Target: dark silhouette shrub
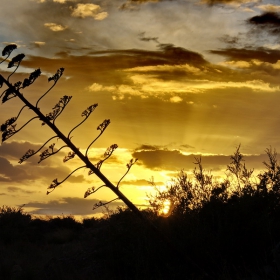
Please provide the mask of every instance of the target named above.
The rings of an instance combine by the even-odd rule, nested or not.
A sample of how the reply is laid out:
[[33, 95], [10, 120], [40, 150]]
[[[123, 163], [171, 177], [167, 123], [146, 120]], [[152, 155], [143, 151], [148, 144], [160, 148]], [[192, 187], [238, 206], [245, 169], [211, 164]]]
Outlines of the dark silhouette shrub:
[[49, 221], [49, 225], [51, 229], [61, 229], [61, 228], [77, 230], [82, 228], [82, 224], [80, 222], [76, 221], [74, 217], [70, 215], [71, 216], [67, 216], [51, 218]]
[[2, 206], [0, 209], [0, 241], [8, 242], [12, 242], [18, 239], [23, 239], [27, 236], [25, 234], [26, 232], [27, 226], [28, 226], [31, 220], [31, 215], [24, 213], [21, 207], [17, 208], [10, 207], [6, 206]]
[[93, 228], [97, 226], [99, 222], [99, 219], [97, 219], [93, 217], [91, 218], [85, 218], [82, 220], [82, 224], [84, 228]]
[[0, 206], [0, 225], [1, 227], [10, 226], [24, 227], [30, 223], [31, 219], [31, 215], [23, 212], [22, 206], [18, 208], [6, 206], [2, 206], [1, 208]]
[[[210, 172], [205, 172], [202, 167], [201, 160], [195, 160], [198, 167], [194, 170], [192, 175], [188, 175], [185, 171], [181, 171], [175, 179], [167, 187], [166, 191], [159, 192], [153, 197], [149, 196], [153, 212], [160, 214], [164, 201], [171, 201], [169, 216], [165, 218], [166, 222], [162, 222], [164, 218], [160, 219], [158, 225], [191, 257], [192, 261], [202, 267], [211, 275], [217, 275], [213, 278], [226, 272], [230, 279], [241, 279], [252, 276], [251, 272], [257, 274], [260, 279], [280, 279], [278, 271], [272, 253], [273, 248], [280, 242], [280, 195], [279, 188], [280, 168], [277, 161], [277, 153], [270, 148], [266, 150], [268, 157], [268, 163], [264, 163], [267, 170], [252, 178], [253, 171], [247, 169], [239, 146], [234, 154], [229, 158], [231, 162], [228, 166], [228, 177], [221, 182], [214, 182]], [[272, 278], [267, 278], [267, 268], [277, 271]], [[204, 193], [201, 197], [201, 189]]]

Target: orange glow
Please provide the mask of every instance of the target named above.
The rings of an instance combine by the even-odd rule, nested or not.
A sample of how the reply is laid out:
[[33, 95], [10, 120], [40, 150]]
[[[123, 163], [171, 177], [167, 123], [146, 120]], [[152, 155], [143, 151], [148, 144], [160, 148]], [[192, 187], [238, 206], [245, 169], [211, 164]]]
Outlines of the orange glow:
[[171, 204], [170, 200], [165, 200], [163, 203], [163, 205], [160, 215], [166, 217], [168, 217], [170, 215], [171, 211]]

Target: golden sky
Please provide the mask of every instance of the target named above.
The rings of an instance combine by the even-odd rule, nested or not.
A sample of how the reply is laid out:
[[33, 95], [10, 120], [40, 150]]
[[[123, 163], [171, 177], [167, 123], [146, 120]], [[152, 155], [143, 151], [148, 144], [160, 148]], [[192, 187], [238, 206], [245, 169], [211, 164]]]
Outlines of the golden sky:
[[[148, 181], [153, 177], [158, 186], [164, 186], [181, 168], [191, 173], [194, 166], [194, 155], [201, 154], [203, 166], [217, 175], [223, 175], [230, 156], [239, 144], [249, 166], [258, 170], [264, 167], [262, 163], [265, 159], [264, 150], [270, 146], [279, 150], [280, 146], [280, 6], [278, 0], [126, 0], [18, 0], [12, 1], [2, 0], [0, 15], [0, 41], [3, 49], [7, 44], [15, 43], [18, 47], [11, 56], [22, 53], [26, 55], [16, 74], [11, 77], [12, 82], [25, 79], [35, 69], [40, 68], [43, 74], [33, 85], [23, 90], [23, 94], [34, 103], [49, 87], [48, 79], [61, 67], [65, 68], [64, 74], [55, 87], [40, 103], [40, 109], [47, 115], [62, 96], [70, 94], [73, 98], [56, 122], [65, 135], [82, 120], [81, 113], [90, 105], [98, 103], [98, 107], [84, 124], [73, 132], [72, 140], [84, 153], [89, 144], [98, 134], [97, 127], [106, 118], [112, 122], [90, 150], [89, 155], [93, 163], [98, 162], [108, 147], [116, 143], [119, 147], [108, 161], [103, 164], [102, 171], [115, 184], [126, 171], [126, 165], [132, 157], [138, 160], [121, 184], [121, 190], [137, 205], [145, 205], [147, 196], [152, 190]], [[39, 154], [21, 164], [17, 162], [28, 149], [38, 149], [48, 138], [53, 136], [52, 132], [38, 121], [34, 120], [20, 132], [0, 145], [0, 205], [15, 206], [25, 204], [25, 210], [37, 214], [91, 215], [103, 210], [92, 211], [92, 205], [100, 200], [105, 202], [115, 197], [109, 190], [103, 190], [85, 199], [83, 195], [87, 189], [93, 186], [98, 187], [101, 183], [94, 175], [88, 176], [88, 170], [81, 169], [52, 193], [46, 197], [46, 191], [53, 179], [63, 180], [71, 171], [81, 164], [77, 158], [63, 164], [63, 158], [70, 150], [64, 149], [56, 155], [38, 164]], [[17, 115], [21, 105], [18, 100], [13, 99], [1, 105], [0, 118], [1, 123]], [[32, 113], [26, 109], [17, 123], [18, 128], [31, 117]], [[7, 77], [12, 70], [1, 64], [1, 74]], [[63, 144], [54, 140], [57, 149]]]

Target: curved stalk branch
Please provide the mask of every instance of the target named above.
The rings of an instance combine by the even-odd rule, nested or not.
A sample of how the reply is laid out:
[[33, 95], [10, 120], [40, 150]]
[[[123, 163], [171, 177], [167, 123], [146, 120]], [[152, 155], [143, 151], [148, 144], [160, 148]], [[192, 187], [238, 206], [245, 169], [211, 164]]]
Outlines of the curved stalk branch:
[[72, 96], [70, 96], [64, 95], [54, 107], [53, 109], [53, 113], [54, 119], [53, 118], [53, 123], [54, 125], [55, 121], [64, 110], [72, 98]]
[[[12, 94], [14, 95], [12, 96], [17, 96], [11, 91], [13, 90], [7, 89], [1, 93], [0, 97], [1, 99], [4, 94], [7, 96], [7, 100], [8, 100], [8, 96]], [[3, 100], [2, 103], [4, 103]]]
[[119, 185], [125, 176], [128, 174], [129, 170], [129, 168], [125, 173], [120, 179], [117, 184], [117, 188], [119, 188]]
[[105, 185], [103, 185], [101, 186], [96, 189], [94, 188], [96, 187], [88, 188], [89, 189], [85, 192], [84, 197], [85, 198], [92, 194], [96, 192], [103, 187], [108, 187]]
[[68, 139], [70, 138], [70, 134], [79, 126], [84, 122], [85, 122], [85, 121], [96, 108], [99, 105], [96, 103], [90, 106], [85, 110], [83, 111], [81, 115], [82, 117], [85, 116], [85, 119], [76, 126], [69, 132], [67, 137]]
[[16, 72], [20, 65], [20, 62], [19, 62], [16, 67], [14, 71], [8, 76], [7, 81], [9, 81], [9, 78]]
[[88, 154], [87, 156], [89, 149], [96, 140], [101, 136], [103, 132], [99, 132], [101, 133], [91, 142], [87, 148], [85, 155], [87, 158], [88, 156]]
[[53, 124], [55, 124], [55, 122], [58, 117], [63, 111], [66, 107], [66, 106], [62, 108], [60, 112], [56, 115], [54, 121], [53, 119]]
[[100, 134], [91, 142], [86, 151], [85, 155], [87, 158], [87, 155], [88, 151], [91, 146], [103, 133], [106, 129], [110, 123], [110, 119], [105, 119], [97, 128], [97, 130], [100, 130]]
[[[107, 148], [106, 152], [104, 153], [104, 157], [106, 157], [102, 160], [98, 160], [100, 161], [96, 164], [95, 163], [95, 167], [99, 169], [100, 170], [102, 165], [106, 160], [110, 158], [113, 153], [118, 147], [118, 145], [116, 144], [115, 144], [111, 145], [111, 146]], [[92, 171], [89, 171], [89, 175], [93, 174], [92, 173]]]
[[60, 184], [67, 180], [70, 176], [78, 170], [82, 168], [86, 168], [86, 165], [82, 165], [84, 166], [81, 166], [72, 171], [67, 177], [60, 182]]
[[5, 126], [5, 124], [1, 126], [1, 132], [2, 130], [3, 132], [2, 135], [2, 142], [6, 141], [8, 139], [21, 130], [29, 123], [33, 120], [40, 117], [36, 116], [35, 116], [25, 123], [22, 127], [17, 130], [15, 129], [16, 125], [17, 124], [11, 124], [9, 128], [7, 128], [3, 131], [2, 129], [2, 126]]
[[70, 130], [70, 131], [67, 136], [68, 139], [70, 139], [70, 134], [78, 127], [86, 121], [89, 116], [86, 116], [86, 118], [80, 122], [80, 123]]
[[53, 85], [38, 99], [36, 103], [35, 107], [38, 108], [38, 104], [41, 99], [48, 93], [50, 92], [52, 88], [56, 85], [56, 80]]
[[45, 142], [37, 151], [31, 150], [29, 149], [25, 154], [25, 155], [21, 157], [18, 163], [20, 163], [20, 164], [27, 159], [31, 157], [37, 153], [51, 140], [55, 138], [58, 138], [58, 136], [54, 136], [52, 137]]
[[16, 97], [16, 95], [12, 95], [11, 97], [7, 97], [6, 101], [10, 100], [11, 99]]
[[28, 121], [20, 128], [16, 131], [16, 133], [23, 129], [25, 126], [33, 120], [38, 118], [40, 117], [36, 116], [32, 118]]
[[21, 113], [25, 107], [27, 107], [25, 104], [20, 110], [17, 116], [16, 117], [16, 121], [18, 119]]
[[[66, 95], [61, 98], [60, 99], [58, 103], [52, 108], [53, 111], [47, 114], [46, 117], [46, 118], [54, 124], [56, 119], [61, 113], [65, 108], [70, 101], [72, 97], [73, 96], [66, 96]], [[45, 125], [45, 122], [43, 122], [42, 125]]]
[[49, 141], [55, 138], [60, 138], [58, 136], [54, 136], [50, 138], [35, 152], [35, 153], [39, 152]]
[[6, 58], [1, 61], [0, 64], [1, 64], [7, 60], [10, 55], [10, 53]]
[[0, 98], [2, 98], [2, 97], [6, 92], [8, 90], [5, 90], [1, 93]]
[[[66, 145], [61, 146], [58, 150], [56, 150], [55, 152], [51, 151], [53, 152], [49, 153], [48, 149], [43, 152], [40, 156], [40, 159], [38, 163], [39, 163], [49, 157], [57, 153], [64, 148], [68, 146]], [[49, 147], [50, 148], [53, 150], [54, 144]]]
[[116, 199], [112, 199], [111, 201], [104, 203], [100, 201], [98, 203], [94, 204], [92, 211], [93, 210], [99, 209], [98, 208], [106, 205], [111, 203], [116, 200], [119, 200], [121, 198], [114, 198]]
[[46, 90], [48, 91], [44, 93], [37, 101], [35, 107], [38, 108], [38, 104], [41, 99], [55, 86], [57, 82], [60, 78], [62, 75], [64, 71], [64, 68], [61, 68], [57, 70], [56, 75], [55, 73], [52, 77], [48, 78], [48, 82], [49, 81], [53, 80], [54, 82], [54, 84], [48, 89], [50, 90]]
[[82, 168], [84, 168], [87, 166], [85, 165], [83, 166], [81, 166], [72, 171], [69, 175], [62, 180], [63, 181], [58, 182], [57, 179], [54, 179], [51, 184], [48, 188], [48, 189], [52, 189], [51, 191], [47, 191], [47, 195], [53, 191], [54, 191], [55, 188], [67, 180], [73, 173]]
[[125, 173], [118, 182], [116, 186], [116, 188], [119, 188], [119, 185], [123, 179], [128, 173], [133, 165], [135, 164], [138, 159], [135, 159], [134, 162], [132, 158], [128, 164], [127, 163], [127, 168], [128, 168], [126, 172]]

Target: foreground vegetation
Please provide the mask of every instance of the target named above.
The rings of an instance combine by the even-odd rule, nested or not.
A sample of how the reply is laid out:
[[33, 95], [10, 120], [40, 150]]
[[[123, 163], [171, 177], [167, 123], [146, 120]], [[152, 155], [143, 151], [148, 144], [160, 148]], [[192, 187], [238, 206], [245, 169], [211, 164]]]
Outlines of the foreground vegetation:
[[[24, 212], [23, 209], [4, 206], [0, 209], [0, 279], [154, 279], [280, 279], [280, 166], [278, 165], [276, 152], [267, 148], [268, 161], [264, 164], [267, 169], [253, 178], [253, 171], [247, 169], [238, 147], [227, 168], [229, 176], [221, 182], [216, 182], [210, 173], [203, 170], [201, 158], [196, 158], [196, 167], [191, 177], [182, 170], [164, 192], [160, 192], [150, 199], [151, 208], [142, 212], [164, 235], [167, 242], [158, 240], [157, 235], [129, 210], [120, 208], [101, 219], [85, 219], [80, 223], [70, 216], [41, 219], [36, 218]], [[165, 201], [171, 202], [168, 217], [158, 216]]]

